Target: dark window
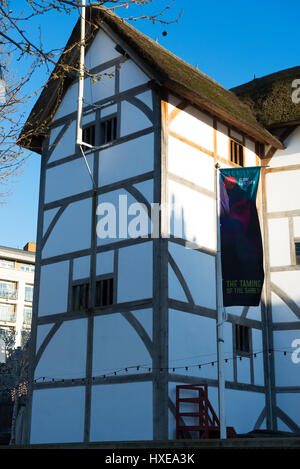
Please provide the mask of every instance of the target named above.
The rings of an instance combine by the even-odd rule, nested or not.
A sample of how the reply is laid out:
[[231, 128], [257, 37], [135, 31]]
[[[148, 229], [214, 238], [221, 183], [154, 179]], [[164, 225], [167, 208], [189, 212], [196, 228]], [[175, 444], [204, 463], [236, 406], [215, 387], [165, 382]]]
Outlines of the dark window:
[[296, 256], [296, 264], [300, 265], [300, 242], [296, 242], [295, 244]]
[[90, 145], [95, 146], [95, 125], [91, 125], [83, 128], [82, 137], [83, 143], [86, 143]]
[[236, 352], [237, 354], [242, 353], [250, 353], [250, 328], [245, 326], [239, 325], [235, 325], [235, 330], [236, 348]]
[[113, 278], [107, 278], [109, 279], [104, 279], [96, 281], [96, 291], [95, 306], [105, 306], [112, 305], [113, 303]]
[[72, 291], [72, 299], [73, 311], [84, 310], [82, 309], [87, 309], [89, 304], [89, 284], [87, 283], [83, 283], [85, 284], [74, 285]]
[[117, 139], [117, 118], [116, 116], [102, 121], [101, 124], [101, 139], [100, 143], [101, 145], [109, 143]]
[[242, 145], [236, 141], [231, 139], [230, 144], [230, 159], [232, 162], [241, 166], [244, 166], [244, 150], [243, 145]]

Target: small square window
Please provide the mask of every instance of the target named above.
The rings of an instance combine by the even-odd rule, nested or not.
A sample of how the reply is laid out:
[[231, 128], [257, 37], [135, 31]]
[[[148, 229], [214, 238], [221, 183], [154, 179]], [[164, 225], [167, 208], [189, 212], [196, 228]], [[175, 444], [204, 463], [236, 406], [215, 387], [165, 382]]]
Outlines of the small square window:
[[115, 115], [114, 117], [104, 120], [101, 123], [101, 139], [100, 143], [101, 145], [106, 144], [112, 142], [117, 139], [117, 118]]
[[230, 160], [234, 163], [239, 165], [240, 166], [244, 166], [244, 149], [243, 145], [236, 141], [232, 139], [230, 141]]
[[83, 283], [85, 284], [74, 285], [72, 289], [72, 299], [73, 311], [83, 310], [88, 308], [89, 304], [89, 284], [87, 283]]
[[296, 264], [299, 265], [300, 265], [300, 242], [296, 242], [295, 244], [296, 256]]
[[109, 279], [104, 279], [96, 281], [96, 291], [95, 306], [105, 306], [112, 305], [113, 303], [113, 278], [107, 278]]
[[235, 331], [236, 349], [236, 353], [239, 354], [245, 354], [250, 353], [250, 328], [246, 326], [239, 325], [235, 325]]
[[95, 125], [91, 125], [83, 128], [82, 135], [83, 144], [84, 143], [86, 143], [92, 146], [95, 146]]

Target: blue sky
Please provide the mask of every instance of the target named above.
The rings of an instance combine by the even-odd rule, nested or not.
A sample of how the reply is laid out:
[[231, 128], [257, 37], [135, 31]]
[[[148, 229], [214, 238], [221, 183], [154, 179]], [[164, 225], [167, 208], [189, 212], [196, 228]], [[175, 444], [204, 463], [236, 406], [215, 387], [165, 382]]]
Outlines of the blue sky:
[[[149, 36], [158, 41], [172, 52], [210, 76], [227, 88], [252, 80], [254, 76], [259, 77], [287, 68], [299, 65], [299, 28], [300, 4], [290, 0], [254, 0], [247, 2], [236, 0], [205, 2], [198, 0], [175, 0], [168, 14], [169, 19], [175, 18], [183, 7], [183, 15], [178, 23], [165, 26], [147, 21], [137, 21], [132, 24]], [[40, 155], [31, 153], [22, 172], [8, 184], [10, 195], [0, 206], [0, 245], [22, 248], [28, 241], [34, 241], [36, 237], [37, 211], [38, 203], [40, 160]], [[77, 13], [67, 16], [53, 12], [26, 25], [35, 35], [41, 25], [43, 44], [48, 49], [64, 46], [77, 19]], [[30, 81], [28, 91], [33, 91], [41, 86], [47, 75], [41, 71]], [[163, 0], [154, 0], [152, 6], [148, 9], [144, 6], [144, 12], [149, 14], [159, 12], [161, 6], [170, 3]], [[142, 11], [140, 7], [122, 11], [122, 16], [140, 15]], [[36, 97], [24, 109], [25, 116], [29, 114]], [[12, 73], [18, 73], [18, 67], [23, 67], [20, 61], [15, 67], [12, 63]], [[22, 0], [11, 2], [21, 8]], [[168, 33], [166, 37], [162, 35], [165, 28]]]

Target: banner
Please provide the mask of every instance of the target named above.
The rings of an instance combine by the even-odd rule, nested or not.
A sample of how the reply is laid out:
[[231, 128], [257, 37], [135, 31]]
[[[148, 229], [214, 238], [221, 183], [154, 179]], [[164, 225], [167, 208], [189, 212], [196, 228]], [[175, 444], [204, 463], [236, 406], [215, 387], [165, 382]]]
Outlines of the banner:
[[252, 167], [250, 168], [233, 168], [220, 170], [220, 231], [223, 297], [224, 306], [257, 306], [260, 301], [262, 288], [264, 279], [262, 239], [256, 205], [256, 198], [260, 174], [260, 168]]

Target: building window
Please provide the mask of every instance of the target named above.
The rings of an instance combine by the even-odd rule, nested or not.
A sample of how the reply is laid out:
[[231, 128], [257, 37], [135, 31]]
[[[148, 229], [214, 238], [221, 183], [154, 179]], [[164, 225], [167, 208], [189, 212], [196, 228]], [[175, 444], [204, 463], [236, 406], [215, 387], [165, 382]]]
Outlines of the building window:
[[25, 301], [32, 302], [33, 300], [33, 286], [31, 285], [25, 285]]
[[30, 307], [24, 307], [23, 314], [23, 323], [28, 326], [32, 325], [31, 324], [32, 318], [32, 308]]
[[35, 270], [33, 265], [29, 264], [21, 264], [20, 266], [20, 270], [23, 271], [30, 272], [34, 272], [34, 270]]
[[101, 132], [100, 143], [101, 145], [109, 143], [114, 141], [117, 137], [117, 117], [115, 116], [108, 119], [104, 120], [101, 121]]
[[299, 265], [300, 265], [300, 242], [296, 242], [295, 244], [296, 256], [296, 264]]
[[84, 127], [82, 133], [82, 137], [83, 143], [86, 143], [94, 147], [95, 145], [95, 126], [94, 124], [89, 126]]
[[235, 140], [231, 139], [230, 142], [230, 160], [234, 163], [240, 166], [244, 166], [244, 148], [242, 144]]
[[89, 304], [89, 285], [88, 283], [84, 283], [82, 284], [74, 285], [72, 289], [72, 307], [73, 311], [83, 310], [88, 308]]
[[113, 304], [113, 278], [109, 278], [107, 279], [102, 279], [97, 281], [96, 284], [96, 289], [95, 306], [108, 306]]
[[17, 286], [16, 282], [0, 281], [0, 297], [8, 299], [17, 299]]
[[15, 322], [16, 318], [15, 305], [9, 304], [4, 304], [0, 303], [0, 321], [9, 322]]
[[16, 262], [3, 259], [0, 259], [0, 267], [8, 268], [10, 269], [14, 269], [15, 267], [15, 263]]
[[246, 354], [250, 353], [250, 328], [246, 326], [239, 325], [235, 325], [235, 331], [236, 349], [236, 353], [239, 354]]

